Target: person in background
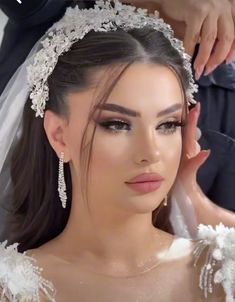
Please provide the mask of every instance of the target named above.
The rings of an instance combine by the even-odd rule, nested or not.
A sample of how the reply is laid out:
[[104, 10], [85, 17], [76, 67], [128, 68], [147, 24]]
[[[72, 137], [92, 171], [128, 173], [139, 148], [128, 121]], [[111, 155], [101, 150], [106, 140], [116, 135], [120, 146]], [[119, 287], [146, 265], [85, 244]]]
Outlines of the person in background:
[[[212, 200], [222, 207], [235, 212], [235, 203], [234, 199], [235, 193], [235, 125], [234, 121], [235, 111], [235, 63], [232, 56], [231, 59], [226, 59], [209, 74], [204, 74], [198, 78], [197, 82], [199, 89], [196, 99], [201, 103], [201, 110], [199, 118], [198, 125], [201, 131], [201, 137], [199, 142], [202, 149], [211, 149], [211, 154], [207, 161], [199, 168], [197, 179], [200, 186], [205, 194]], [[161, 11], [161, 16], [174, 28], [176, 35], [179, 39], [184, 39], [187, 29], [184, 24], [171, 18]], [[200, 51], [199, 43], [197, 44], [193, 55], [192, 62], [194, 66], [198, 63], [198, 55]], [[213, 45], [212, 54], [216, 54], [216, 49], [219, 43], [217, 38]], [[230, 1], [232, 8], [232, 13], [234, 16], [235, 8], [235, 1]], [[215, 32], [213, 35], [208, 33], [207, 38], [217, 35]]]
[[[161, 11], [166, 17], [185, 26], [185, 33], [183, 37], [186, 52], [192, 55], [200, 37], [200, 48], [194, 66], [198, 79], [204, 70], [209, 73], [224, 61], [232, 61], [235, 56], [234, 31], [234, 13], [232, 9], [231, 1], [227, 0], [199, 0], [195, 1], [189, 0], [154, 0], [150, 1], [142, 0], [123, 0], [122, 2], [133, 4], [136, 6], [157, 9]], [[35, 43], [46, 31], [50, 26], [64, 14], [66, 7], [75, 5], [76, 3], [82, 8], [88, 8], [94, 6], [94, 1], [88, 0], [43, 0], [21, 1], [21, 5], [17, 0], [0, 0], [0, 8], [7, 16], [9, 20], [5, 28], [4, 35], [0, 50], [0, 94], [15, 71], [24, 60]], [[213, 54], [212, 49], [215, 41], [218, 41]]]

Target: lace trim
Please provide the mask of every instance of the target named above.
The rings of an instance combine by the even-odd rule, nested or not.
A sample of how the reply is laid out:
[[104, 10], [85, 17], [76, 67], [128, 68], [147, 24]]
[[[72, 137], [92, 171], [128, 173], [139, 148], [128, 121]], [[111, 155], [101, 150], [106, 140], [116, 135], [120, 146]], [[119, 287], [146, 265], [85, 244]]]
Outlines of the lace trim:
[[213, 285], [217, 283], [222, 285], [226, 296], [226, 302], [235, 302], [235, 232], [235, 228], [226, 227], [221, 223], [215, 227], [203, 225], [199, 225], [198, 230], [198, 238], [199, 240], [193, 253], [195, 258], [194, 265], [196, 266], [200, 257], [202, 253], [206, 251], [206, 259], [204, 264], [201, 269], [200, 277], [199, 282], [199, 286], [203, 291], [205, 299], [209, 294], [213, 292]]

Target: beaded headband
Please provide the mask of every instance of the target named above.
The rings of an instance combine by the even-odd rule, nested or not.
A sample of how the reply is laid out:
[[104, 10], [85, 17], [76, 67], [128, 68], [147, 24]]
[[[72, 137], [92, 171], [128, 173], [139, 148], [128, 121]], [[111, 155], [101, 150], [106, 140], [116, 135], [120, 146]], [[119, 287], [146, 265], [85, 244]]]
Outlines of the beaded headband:
[[97, 32], [103, 32], [114, 31], [120, 28], [126, 31], [136, 28], [150, 27], [162, 33], [170, 42], [172, 46], [176, 49], [183, 59], [184, 67], [188, 74], [189, 78], [189, 88], [187, 91], [187, 97], [188, 103], [195, 103], [193, 95], [197, 90], [197, 86], [194, 81], [191, 68], [190, 60], [190, 56], [186, 54], [182, 42], [174, 37], [174, 33], [170, 26], [161, 19], [157, 11], [153, 14], [149, 15], [147, 10], [128, 5], [124, 5], [117, 0], [111, 1], [98, 0], [93, 8], [87, 9], [81, 9], [77, 6], [73, 8], [67, 8], [65, 15], [47, 31], [48, 36], [41, 42], [42, 46], [41, 50], [37, 52], [34, 58], [33, 64], [27, 67], [27, 75], [30, 92], [29, 96], [32, 101], [31, 108], [36, 112], [35, 116], [43, 118], [47, 100], [49, 99], [49, 90], [47, 80], [53, 71], [57, 63], [59, 56], [68, 51], [74, 43], [84, 38], [86, 34], [93, 30]]

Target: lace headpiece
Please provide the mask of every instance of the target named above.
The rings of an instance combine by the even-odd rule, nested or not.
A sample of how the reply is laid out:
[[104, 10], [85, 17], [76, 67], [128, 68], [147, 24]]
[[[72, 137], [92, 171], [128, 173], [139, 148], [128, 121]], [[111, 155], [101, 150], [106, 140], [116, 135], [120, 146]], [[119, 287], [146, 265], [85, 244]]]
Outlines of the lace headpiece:
[[57, 63], [59, 56], [68, 51], [74, 43], [84, 38], [87, 33], [93, 30], [97, 32], [103, 32], [114, 31], [120, 28], [126, 31], [135, 28], [142, 28], [147, 26], [163, 33], [165, 37], [169, 40], [172, 46], [177, 50], [184, 60], [184, 68], [187, 70], [190, 81], [190, 85], [187, 94], [188, 103], [195, 103], [193, 95], [197, 90], [197, 86], [194, 82], [191, 69], [190, 56], [186, 54], [182, 42], [174, 37], [174, 33], [170, 26], [161, 19], [157, 11], [153, 15], [149, 15], [146, 9], [136, 9], [136, 7], [122, 4], [118, 0], [114, 0], [112, 5], [110, 0], [106, 1], [96, 1], [94, 8], [86, 9], [79, 9], [78, 6], [72, 8], [68, 8], [63, 18], [52, 26], [48, 31], [48, 35], [46, 39], [41, 42], [42, 48], [35, 56], [33, 64], [27, 67], [28, 77], [28, 83], [31, 91], [30, 96], [32, 103], [31, 107], [36, 113], [36, 117], [43, 117], [46, 104], [49, 98], [49, 90], [47, 80], [50, 75], [53, 71]]

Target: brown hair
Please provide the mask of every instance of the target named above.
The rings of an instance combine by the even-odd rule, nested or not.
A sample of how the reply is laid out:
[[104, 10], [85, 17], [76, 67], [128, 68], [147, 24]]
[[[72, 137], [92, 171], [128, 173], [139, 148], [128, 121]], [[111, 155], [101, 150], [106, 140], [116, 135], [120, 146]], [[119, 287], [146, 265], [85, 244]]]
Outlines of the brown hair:
[[[43, 119], [36, 118], [28, 100], [25, 105], [23, 117], [23, 129], [22, 134], [14, 150], [11, 167], [11, 173], [13, 184], [13, 200], [10, 208], [8, 230], [10, 238], [9, 242], [19, 242], [19, 250], [23, 251], [37, 247], [57, 236], [65, 227], [70, 214], [72, 190], [71, 177], [69, 165], [65, 163], [65, 172], [68, 200], [66, 209], [62, 209], [57, 190], [58, 168], [58, 159], [47, 138], [43, 125]], [[70, 50], [60, 57], [54, 71], [48, 79], [49, 91], [49, 99], [46, 109], [69, 118], [69, 112], [66, 102], [66, 95], [71, 92], [87, 89], [91, 85], [92, 73], [103, 66], [112, 68], [119, 66], [99, 101], [104, 102], [123, 73], [132, 63], [144, 61], [167, 66], [174, 70], [180, 81], [184, 95], [189, 86], [189, 74], [183, 67], [183, 60], [178, 52], [173, 48], [168, 40], [162, 33], [147, 27], [140, 29], [133, 29], [127, 32], [120, 29], [113, 32], [90, 32], [80, 41], [74, 44]], [[84, 174], [86, 180], [89, 169], [93, 141], [96, 128], [89, 140], [89, 149], [85, 152], [81, 152], [81, 160], [85, 167]], [[159, 226], [160, 219], [155, 219], [159, 208], [153, 212], [153, 223], [160, 227], [164, 226], [162, 221]], [[81, 150], [83, 150], [86, 139], [86, 130], [83, 135]], [[92, 111], [86, 124], [88, 125], [92, 116]]]

